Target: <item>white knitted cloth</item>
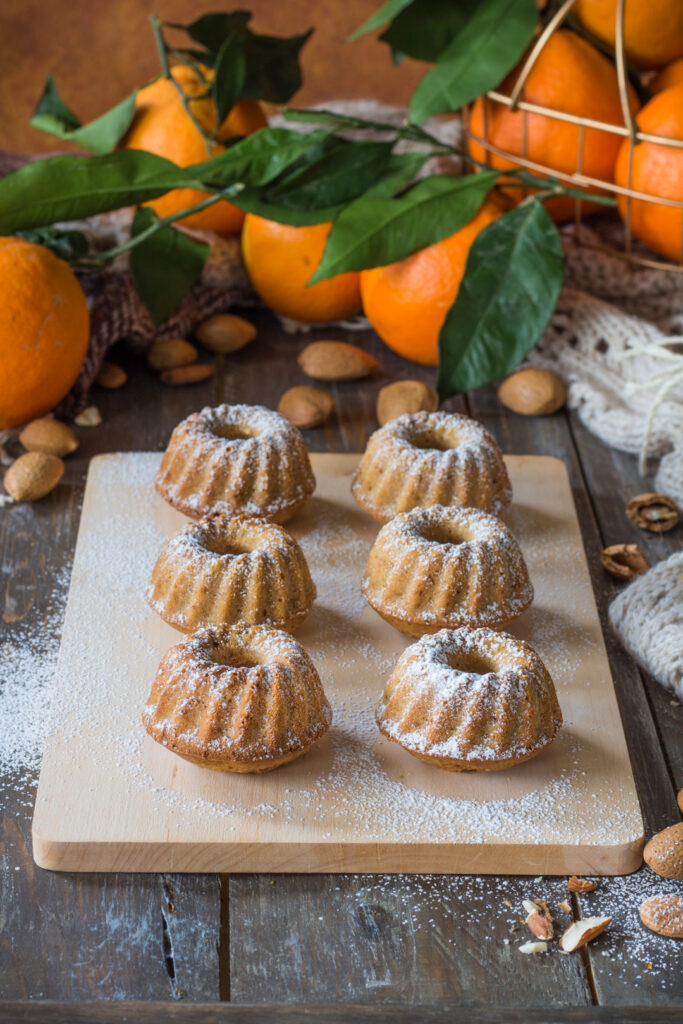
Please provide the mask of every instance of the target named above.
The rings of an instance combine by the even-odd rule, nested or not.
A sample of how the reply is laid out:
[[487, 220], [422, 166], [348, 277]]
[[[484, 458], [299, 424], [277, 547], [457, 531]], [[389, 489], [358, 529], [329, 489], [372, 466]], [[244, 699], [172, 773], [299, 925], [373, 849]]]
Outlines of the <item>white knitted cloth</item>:
[[678, 551], [637, 579], [613, 601], [609, 609], [610, 622], [626, 648], [659, 682], [683, 701], [683, 553]]

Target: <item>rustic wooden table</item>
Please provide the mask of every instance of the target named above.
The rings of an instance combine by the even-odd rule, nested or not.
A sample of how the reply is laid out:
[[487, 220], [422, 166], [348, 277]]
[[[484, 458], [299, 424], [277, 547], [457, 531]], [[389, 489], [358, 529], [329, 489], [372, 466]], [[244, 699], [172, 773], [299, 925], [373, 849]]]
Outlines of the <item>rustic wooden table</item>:
[[[31, 857], [31, 818], [37, 778], [35, 763], [22, 764], [21, 749], [15, 760], [0, 760], [0, 1000], [1, 1020], [135, 1020], [254, 1021], [262, 1019], [295, 1021], [413, 1020], [436, 1021], [680, 1021], [683, 990], [679, 943], [647, 934], [637, 921], [638, 904], [661, 883], [647, 868], [628, 878], [602, 880], [596, 893], [576, 899], [582, 914], [612, 913], [614, 925], [597, 943], [574, 955], [522, 956], [517, 952], [524, 930], [512, 931], [523, 899], [534, 893], [556, 903], [566, 897], [566, 878], [546, 878], [540, 883], [518, 876], [477, 876], [53, 874], [36, 868]], [[43, 637], [47, 661], [54, 656], [89, 458], [99, 453], [122, 450], [162, 450], [174, 425], [192, 410], [224, 400], [274, 405], [287, 386], [306, 382], [294, 358], [307, 339], [318, 337], [349, 338], [380, 357], [384, 373], [370, 380], [331, 386], [339, 411], [324, 428], [305, 433], [310, 450], [361, 451], [375, 424], [375, 397], [379, 387], [398, 377], [434, 378], [433, 371], [411, 365], [390, 353], [371, 332], [316, 331], [307, 338], [286, 336], [268, 314], [253, 315], [260, 336], [205, 385], [166, 389], [143, 364], [118, 356], [131, 375], [124, 390], [93, 394], [104, 420], [100, 428], [79, 430], [81, 445], [58, 488], [43, 502], [0, 508], [3, 654], [0, 658], [0, 687], [9, 686], [7, 651], [19, 657], [27, 637]], [[680, 545], [681, 527], [662, 537], [635, 529], [622, 513], [628, 497], [647, 488], [637, 476], [635, 459], [608, 448], [586, 431], [572, 413], [530, 420], [505, 411], [491, 387], [448, 403], [482, 420], [506, 452], [546, 454], [562, 457], [569, 471], [602, 621], [617, 587], [600, 566], [599, 551], [608, 543], [639, 542], [654, 564]], [[637, 667], [606, 629], [606, 639], [648, 835], [680, 819], [675, 793], [683, 784], [680, 705]], [[0, 728], [17, 729], [25, 747], [22, 723], [8, 720]], [[145, 1001], [134, 1007], [120, 1000]]]

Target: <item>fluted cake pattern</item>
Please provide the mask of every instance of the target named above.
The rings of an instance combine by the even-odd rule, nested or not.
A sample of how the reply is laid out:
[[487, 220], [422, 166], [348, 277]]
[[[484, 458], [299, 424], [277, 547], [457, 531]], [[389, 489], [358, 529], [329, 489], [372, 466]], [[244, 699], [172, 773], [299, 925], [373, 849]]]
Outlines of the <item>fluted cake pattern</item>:
[[172, 647], [160, 663], [143, 716], [143, 725], [153, 738], [177, 754], [203, 766], [223, 771], [252, 772], [267, 771], [304, 754], [329, 728], [332, 714], [317, 672], [307, 653], [288, 633], [268, 627], [241, 625], [201, 630]]
[[493, 438], [480, 424], [466, 416], [439, 411], [404, 414], [372, 434], [352, 483], [352, 491], [359, 504], [378, 521], [386, 522], [398, 513], [417, 507], [439, 505], [473, 507], [498, 514], [509, 504], [513, 493], [500, 449]]
[[183, 420], [173, 431], [156, 478], [156, 488], [160, 495], [178, 510], [191, 517], [198, 518], [217, 507], [239, 514], [282, 522], [290, 518], [314, 491], [315, 480], [301, 432], [276, 412], [259, 406], [225, 404], [214, 408], [207, 407]]
[[553, 682], [541, 659], [529, 645], [506, 634], [482, 629], [445, 630], [422, 638], [403, 652], [376, 708], [376, 720], [383, 734], [398, 743], [416, 757], [450, 770], [495, 770], [509, 767], [533, 757], [551, 743], [562, 725], [562, 717]]
[[519, 616], [533, 601], [534, 592], [523, 555], [512, 532], [497, 517], [475, 509], [435, 506], [428, 509], [414, 509], [396, 516], [380, 530], [370, 554], [362, 587], [368, 602], [395, 627], [412, 635], [463, 626], [499, 626]]
[[299, 545], [281, 526], [262, 520], [234, 517], [227, 514], [213, 512], [198, 522], [190, 524], [165, 544], [155, 565], [147, 597], [150, 605], [167, 623], [182, 631], [191, 632], [204, 626], [236, 623], [265, 624], [288, 630], [296, 629], [310, 612], [316, 593], [304, 555]]

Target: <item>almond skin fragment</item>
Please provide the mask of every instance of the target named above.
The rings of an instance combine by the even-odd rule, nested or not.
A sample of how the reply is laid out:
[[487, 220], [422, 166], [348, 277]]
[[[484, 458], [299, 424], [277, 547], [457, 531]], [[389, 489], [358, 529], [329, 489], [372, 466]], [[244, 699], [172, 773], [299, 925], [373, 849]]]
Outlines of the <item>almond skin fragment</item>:
[[549, 940], [554, 937], [553, 920], [546, 901], [534, 901], [524, 900], [523, 905], [527, 915], [525, 922], [530, 931], [538, 938], [544, 940]]
[[42, 452], [35, 451], [24, 454], [12, 464], [5, 474], [3, 483], [6, 490], [16, 501], [35, 501], [45, 496], [56, 487], [64, 472], [64, 464], [61, 459], [56, 456]]
[[19, 435], [19, 441], [28, 452], [37, 451], [63, 458], [77, 449], [80, 444], [69, 426], [57, 420], [46, 418], [42, 418], [33, 421], [24, 428]]
[[358, 347], [340, 341], [316, 341], [303, 349], [298, 358], [298, 363], [305, 374], [314, 379], [326, 381], [344, 381], [360, 379], [369, 375], [379, 369], [380, 365], [376, 359]]
[[406, 413], [414, 413], [420, 411], [432, 412], [438, 410], [439, 400], [437, 392], [426, 383], [416, 380], [401, 380], [383, 387], [378, 394], [376, 408], [376, 413], [379, 424], [383, 426], [388, 422]]
[[161, 379], [164, 384], [170, 386], [180, 386], [197, 383], [204, 381], [211, 377], [214, 372], [214, 367], [206, 364], [196, 364], [167, 370], [161, 373]]
[[560, 939], [560, 946], [566, 952], [572, 952], [590, 942], [605, 930], [611, 921], [612, 917], [591, 917], [572, 923], [565, 931]]
[[675, 938], [683, 938], [683, 897], [675, 893], [666, 893], [649, 898], [640, 906], [640, 917], [643, 924], [652, 931], [663, 936]]
[[95, 379], [95, 384], [100, 387], [105, 389], [112, 390], [122, 387], [127, 381], [127, 374], [122, 368], [114, 364], [105, 361]]
[[295, 386], [282, 394], [276, 410], [298, 428], [307, 429], [322, 425], [329, 417], [335, 407], [334, 399], [326, 391], [308, 386]]
[[255, 327], [249, 322], [240, 317], [230, 314], [219, 314], [205, 320], [194, 332], [203, 347], [214, 353], [229, 354], [240, 350], [252, 341], [256, 336], [257, 332]]
[[643, 853], [644, 861], [651, 869], [664, 878], [678, 880], [683, 880], [683, 821], [665, 829], [651, 838], [646, 845]]
[[498, 396], [501, 403], [507, 408], [519, 414], [529, 416], [549, 415], [557, 411], [566, 403], [566, 390], [563, 381], [551, 371], [538, 367], [528, 367], [517, 371], [505, 379], [498, 388]]
[[190, 365], [196, 362], [198, 358], [198, 352], [195, 346], [181, 338], [160, 339], [153, 343], [147, 354], [148, 365], [154, 370], [160, 372], [166, 370], [170, 370]]
[[597, 883], [586, 879], [581, 879], [574, 875], [569, 878], [568, 883], [568, 891], [576, 893], [585, 893], [593, 891], [597, 888]]

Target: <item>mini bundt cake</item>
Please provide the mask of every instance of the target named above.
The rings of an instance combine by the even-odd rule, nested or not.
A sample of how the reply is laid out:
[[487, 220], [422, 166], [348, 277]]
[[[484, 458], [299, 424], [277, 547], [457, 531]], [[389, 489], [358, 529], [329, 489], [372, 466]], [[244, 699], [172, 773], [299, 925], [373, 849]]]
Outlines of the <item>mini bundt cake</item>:
[[281, 523], [292, 517], [314, 491], [315, 481], [307, 451], [300, 431], [277, 413], [264, 407], [225, 404], [215, 408], [207, 407], [183, 420], [173, 431], [156, 478], [156, 489], [161, 496], [179, 511], [193, 518], [199, 518], [216, 507], [241, 515], [264, 518]]
[[473, 507], [500, 514], [511, 501], [512, 490], [501, 452], [494, 439], [478, 422], [459, 414], [420, 411], [403, 415], [385, 425], [371, 436], [352, 482], [352, 493], [363, 509], [379, 522], [386, 522], [398, 513], [417, 507], [425, 508], [435, 505]]
[[287, 633], [267, 626], [240, 625], [204, 628], [171, 647], [160, 663], [143, 715], [143, 724], [150, 736], [173, 752], [195, 764], [216, 770], [244, 773], [269, 771], [303, 755], [328, 731], [332, 713], [317, 672], [306, 651]]
[[170, 625], [185, 632], [192, 632], [204, 626], [229, 624], [241, 621], [253, 625], [264, 623], [289, 631], [299, 627], [310, 611], [316, 594], [305, 557], [298, 543], [280, 526], [264, 520], [236, 517], [220, 512], [212, 512], [198, 522], [190, 524], [165, 544], [154, 568], [147, 598], [152, 608]]
[[434, 506], [428, 509], [417, 508], [398, 515], [382, 527], [371, 550], [362, 587], [364, 595], [375, 610], [400, 631], [416, 636], [447, 628], [503, 625], [521, 614], [532, 603], [534, 594], [523, 555], [511, 531], [496, 517], [476, 509]]
[[474, 629], [444, 630], [422, 638], [404, 651], [386, 685], [376, 710], [376, 719], [381, 732], [417, 758], [451, 771], [477, 770], [490, 771], [511, 767], [535, 756], [551, 743], [562, 725], [562, 716], [553, 682], [541, 659], [529, 645], [506, 634], [480, 628]]

